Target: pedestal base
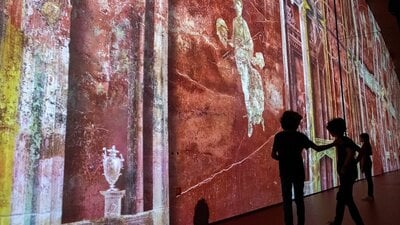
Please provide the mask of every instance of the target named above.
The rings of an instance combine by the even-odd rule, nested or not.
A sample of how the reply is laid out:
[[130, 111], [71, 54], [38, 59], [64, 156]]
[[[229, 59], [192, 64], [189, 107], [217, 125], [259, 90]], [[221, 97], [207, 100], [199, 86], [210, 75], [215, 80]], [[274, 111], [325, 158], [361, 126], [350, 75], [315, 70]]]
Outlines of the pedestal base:
[[125, 190], [117, 191], [111, 190], [107, 190], [109, 191], [100, 191], [100, 192], [105, 198], [104, 217], [107, 218], [113, 218], [120, 217], [121, 215], [121, 200], [122, 198], [125, 194]]

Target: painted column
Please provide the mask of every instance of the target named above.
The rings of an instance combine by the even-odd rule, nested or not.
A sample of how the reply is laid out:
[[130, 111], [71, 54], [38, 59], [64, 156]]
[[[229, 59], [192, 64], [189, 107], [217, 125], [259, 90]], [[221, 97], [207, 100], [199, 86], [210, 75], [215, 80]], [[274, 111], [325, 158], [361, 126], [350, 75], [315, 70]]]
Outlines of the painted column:
[[283, 62], [284, 79], [285, 87], [286, 87], [284, 99], [285, 103], [285, 108], [289, 109], [290, 107], [290, 90], [289, 85], [290, 81], [289, 74], [289, 67], [288, 48], [288, 44], [286, 18], [286, 2], [285, 0], [281, 0], [279, 1], [280, 11], [280, 21], [281, 25], [282, 41], [282, 57], [283, 59], [282, 64]]
[[[300, 25], [301, 43], [302, 53], [303, 69], [305, 97], [305, 104], [306, 110], [305, 108], [306, 118], [306, 133], [312, 140], [315, 139], [314, 118], [314, 110], [313, 95], [312, 84], [311, 65], [310, 58], [309, 41], [307, 21], [307, 11], [311, 9], [306, 0], [303, 0], [298, 7], [300, 12]], [[305, 194], [308, 194], [314, 192], [313, 187], [313, 181], [307, 182], [305, 184], [306, 193], [308, 191], [310, 192]], [[311, 153], [306, 157], [311, 157]], [[311, 174], [312, 178], [316, 177]]]
[[[128, 152], [128, 137], [130, 108], [128, 93], [134, 78], [133, 53], [132, 43], [137, 41], [133, 39], [135, 32], [131, 18], [134, 13], [132, 3], [123, 1], [101, 0], [94, 1], [73, 1], [71, 24], [71, 59], [69, 75], [68, 108], [68, 123], [66, 137], [65, 164], [65, 181], [63, 197], [63, 222], [73, 222], [85, 219], [98, 219], [103, 217], [104, 199], [99, 191], [107, 190], [108, 186], [102, 174], [103, 169], [101, 161], [102, 148], [115, 145], [122, 155], [132, 161], [126, 162], [122, 171], [122, 175], [116, 184], [117, 188], [127, 190], [130, 198], [134, 184], [126, 185], [128, 176], [130, 181], [134, 179], [132, 159]], [[134, 200], [130, 199], [133, 205]]]
[[87, 220], [97, 220], [103, 217], [104, 199], [98, 192], [108, 187], [102, 174], [101, 155], [101, 147], [115, 144], [125, 159], [122, 175], [116, 184], [117, 188], [126, 190], [126, 195], [122, 200], [122, 214], [129, 216], [123, 218], [137, 218], [144, 210], [153, 224], [168, 224], [168, 149], [167, 110], [167, 30], [168, 26], [167, 1], [159, 1], [145, 0], [141, 1], [97, 0], [89, 4], [83, 1], [74, 1], [72, 11], [70, 85], [69, 91], [67, 135], [65, 157], [65, 180], [63, 206], [63, 223]]
[[311, 138], [315, 138], [314, 131], [314, 114], [312, 85], [311, 68], [309, 49], [309, 42], [307, 26], [307, 10], [310, 10], [310, 6], [308, 4], [306, 0], [304, 0], [299, 4], [300, 18], [300, 28], [302, 48], [303, 70], [305, 90], [306, 102], [306, 109], [305, 111], [307, 115], [307, 132]]
[[128, 106], [129, 110], [128, 123], [128, 148], [126, 156], [127, 160], [125, 177], [126, 183], [126, 196], [123, 200], [123, 214], [133, 214], [145, 211], [144, 210], [144, 199], [143, 170], [143, 90], [144, 68], [145, 28], [145, 14], [146, 0], [131, 0], [132, 4], [132, 11], [130, 15], [132, 23], [132, 61], [132, 67], [127, 79], [130, 79], [128, 91]]
[[0, 224], [10, 224], [12, 198], [13, 178], [14, 156], [16, 145], [16, 141], [19, 128], [17, 115], [18, 109], [18, 100], [20, 92], [19, 86], [21, 77], [23, 38], [23, 34], [21, 28], [21, 16], [19, 13], [11, 14], [7, 20], [4, 13], [13, 10], [20, 12], [22, 6], [17, 4], [11, 4], [6, 8], [3, 0], [0, 4], [0, 74], [0, 163]]
[[146, 112], [151, 112], [152, 135], [151, 140], [152, 162], [152, 212], [154, 225], [169, 225], [169, 199], [168, 164], [168, 111], [168, 0], [156, 0], [154, 1], [147, 1], [149, 7], [154, 9], [154, 13], [148, 17], [148, 22], [145, 24], [151, 28], [147, 30], [153, 32], [148, 32], [149, 36], [146, 37], [148, 49], [146, 49], [148, 53], [150, 64], [145, 67], [145, 74], [148, 78], [146, 84], [146, 90], [145, 97], [152, 100], [149, 106], [151, 108]]
[[[12, 15], [7, 22], [4, 40], [2, 36], [1, 49], [2, 60], [1, 67], [1, 77], [5, 78], [6, 86], [1, 88], [0, 93], [6, 93], [8, 98], [3, 101], [7, 105], [2, 121], [6, 122], [5, 126], [1, 126], [1, 134], [5, 141], [1, 140], [1, 148], [5, 153], [5, 162], [0, 163], [6, 167], [5, 191], [1, 197], [6, 206], [1, 205], [2, 217], [2, 224], [61, 224], [61, 201], [63, 182], [64, 150], [66, 118], [66, 105], [68, 81], [69, 45], [69, 28], [70, 8], [69, 1], [38, 1], [32, 2], [8, 1], [4, 8], [8, 15]], [[11, 171], [14, 176], [9, 176]], [[11, 184], [12, 190], [8, 189]]]

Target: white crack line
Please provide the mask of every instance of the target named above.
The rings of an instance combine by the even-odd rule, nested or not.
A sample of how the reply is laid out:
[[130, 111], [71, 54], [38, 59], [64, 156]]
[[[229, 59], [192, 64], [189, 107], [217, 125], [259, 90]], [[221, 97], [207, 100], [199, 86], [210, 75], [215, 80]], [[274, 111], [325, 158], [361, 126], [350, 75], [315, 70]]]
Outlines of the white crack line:
[[208, 183], [214, 179], [217, 176], [232, 169], [232, 168], [241, 164], [251, 157], [257, 153], [268, 143], [269, 143], [274, 136], [275, 135], [272, 135], [258, 148], [253, 152], [251, 153], [246, 157], [239, 161], [232, 164], [227, 168], [221, 170], [213, 174], [209, 177], [195, 185], [182, 192], [178, 195], [176, 195], [176, 198], [178, 198], [187, 193], [199, 187], [204, 184]]

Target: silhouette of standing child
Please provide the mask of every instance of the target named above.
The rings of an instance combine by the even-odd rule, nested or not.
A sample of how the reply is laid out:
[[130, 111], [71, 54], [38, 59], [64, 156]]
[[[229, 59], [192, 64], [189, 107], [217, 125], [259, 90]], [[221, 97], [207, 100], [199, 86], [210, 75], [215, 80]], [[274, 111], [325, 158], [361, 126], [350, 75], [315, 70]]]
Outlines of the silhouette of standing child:
[[360, 151], [360, 148], [349, 138], [345, 136], [346, 126], [345, 120], [341, 118], [335, 118], [328, 122], [327, 127], [328, 131], [335, 139], [334, 143], [335, 145], [337, 157], [337, 171], [339, 175], [340, 183], [339, 189], [336, 197], [337, 201], [336, 208], [336, 214], [333, 222], [329, 222], [330, 225], [341, 225], [343, 219], [345, 207], [347, 205], [352, 218], [356, 225], [364, 225], [363, 221], [353, 199], [353, 185], [357, 176], [357, 163], [360, 158], [360, 153], [356, 160], [355, 157], [356, 151]]
[[293, 225], [292, 198], [292, 187], [294, 187], [295, 200], [297, 211], [298, 225], [304, 225], [305, 221], [304, 194], [304, 185], [305, 175], [302, 154], [303, 149], [313, 148], [318, 151], [321, 151], [335, 146], [332, 144], [322, 146], [318, 146], [314, 143], [304, 134], [298, 131], [297, 132], [302, 116], [296, 112], [292, 111], [285, 111], [280, 120], [283, 131], [278, 132], [275, 136], [272, 150], [271, 157], [279, 161], [279, 168], [281, 183], [283, 202], [285, 225]]
[[361, 152], [361, 159], [360, 163], [361, 167], [361, 172], [363, 172], [367, 181], [368, 189], [368, 196], [363, 200], [373, 200], [374, 197], [373, 192], [372, 168], [372, 162], [371, 158], [372, 152], [372, 148], [369, 140], [370, 140], [368, 133], [361, 133], [360, 135], [360, 139], [362, 143], [361, 149], [360, 154]]

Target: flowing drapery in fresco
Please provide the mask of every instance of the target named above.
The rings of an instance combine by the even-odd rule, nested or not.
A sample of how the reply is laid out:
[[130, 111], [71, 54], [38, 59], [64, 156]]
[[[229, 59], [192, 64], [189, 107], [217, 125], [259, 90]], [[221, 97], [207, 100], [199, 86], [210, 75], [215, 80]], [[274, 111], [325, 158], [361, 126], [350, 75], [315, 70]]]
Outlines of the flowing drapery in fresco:
[[264, 100], [263, 81], [257, 69], [263, 69], [264, 65], [264, 58], [261, 52], [254, 53], [254, 46], [251, 34], [246, 21], [242, 16], [243, 4], [241, 0], [234, 0], [233, 3], [236, 14], [236, 16], [233, 21], [232, 32], [232, 38], [228, 40], [228, 29], [225, 22], [222, 18], [218, 18], [216, 22], [217, 28], [217, 34], [222, 44], [227, 48], [227, 44], [234, 49], [236, 67], [240, 75], [242, 90], [244, 96], [244, 100], [247, 112], [248, 126], [248, 136], [251, 137], [254, 125], [261, 124], [264, 130], [265, 128], [263, 116], [264, 108]]

